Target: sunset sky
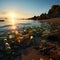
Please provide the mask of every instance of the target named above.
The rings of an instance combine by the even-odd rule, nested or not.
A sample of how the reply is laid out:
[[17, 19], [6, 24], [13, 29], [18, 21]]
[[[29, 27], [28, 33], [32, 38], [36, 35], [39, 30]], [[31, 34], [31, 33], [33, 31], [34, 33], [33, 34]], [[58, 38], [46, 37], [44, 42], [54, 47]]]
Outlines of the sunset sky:
[[12, 12], [13, 12], [17, 15], [15, 16], [21, 18], [26, 18], [31, 17], [35, 15], [40, 15], [41, 13], [45, 13], [46, 12], [47, 13], [49, 9], [50, 9], [52, 5], [59, 4], [60, 4], [60, 0], [0, 0], [0, 17], [6, 17], [7, 15], [7, 13]]

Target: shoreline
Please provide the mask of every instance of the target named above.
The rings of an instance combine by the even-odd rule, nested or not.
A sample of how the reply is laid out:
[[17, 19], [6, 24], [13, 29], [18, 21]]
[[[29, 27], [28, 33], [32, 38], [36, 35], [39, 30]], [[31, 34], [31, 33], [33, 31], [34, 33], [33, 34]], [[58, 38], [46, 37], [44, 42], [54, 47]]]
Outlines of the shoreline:
[[50, 18], [52, 19], [41, 20], [37, 20], [40, 22], [44, 22], [53, 24], [57, 24], [60, 25], [60, 18]]

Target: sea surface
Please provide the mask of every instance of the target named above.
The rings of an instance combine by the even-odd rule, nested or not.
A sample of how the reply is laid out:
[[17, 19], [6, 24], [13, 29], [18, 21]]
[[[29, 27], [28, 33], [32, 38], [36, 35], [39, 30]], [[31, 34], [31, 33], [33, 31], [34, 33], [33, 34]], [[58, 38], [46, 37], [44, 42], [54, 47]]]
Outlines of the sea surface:
[[[19, 26], [21, 29], [21, 27], [25, 27], [36, 26], [48, 26], [48, 24], [47, 23], [43, 23], [33, 20], [14, 20], [14, 22], [15, 26]], [[0, 22], [0, 31], [4, 30], [8, 30], [10, 28], [8, 27], [12, 27], [10, 26], [14, 24], [10, 21], [12, 20], [5, 20], [4, 22]]]

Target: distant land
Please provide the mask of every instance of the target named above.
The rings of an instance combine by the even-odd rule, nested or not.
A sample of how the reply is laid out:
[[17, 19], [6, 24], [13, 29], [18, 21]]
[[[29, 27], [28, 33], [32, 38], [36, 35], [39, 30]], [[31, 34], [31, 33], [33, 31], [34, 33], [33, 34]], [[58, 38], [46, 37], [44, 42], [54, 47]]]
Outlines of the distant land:
[[0, 18], [0, 22], [4, 22], [6, 20], [1, 20]]
[[48, 13], [43, 13], [39, 16], [35, 16], [27, 19], [38, 20], [42, 20], [54, 18], [59, 18], [60, 16], [60, 5], [54, 5], [49, 9]]

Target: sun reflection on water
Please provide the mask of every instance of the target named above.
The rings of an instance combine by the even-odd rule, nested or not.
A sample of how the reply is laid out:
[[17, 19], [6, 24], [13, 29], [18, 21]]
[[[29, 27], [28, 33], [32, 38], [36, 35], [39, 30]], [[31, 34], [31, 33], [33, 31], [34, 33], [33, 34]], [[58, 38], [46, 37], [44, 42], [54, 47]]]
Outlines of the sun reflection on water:
[[12, 12], [8, 13], [9, 18], [8, 16], [9, 21], [12, 26], [11, 25], [11, 29], [16, 29], [16, 25], [15, 27], [16, 21], [16, 17], [15, 19], [16, 15], [16, 14]]
[[15, 25], [15, 14], [11, 12], [12, 13], [9, 13], [10, 18], [9, 18], [11, 22], [12, 25]]

